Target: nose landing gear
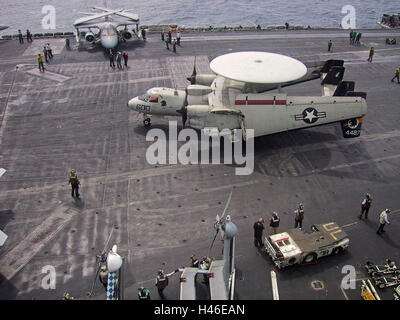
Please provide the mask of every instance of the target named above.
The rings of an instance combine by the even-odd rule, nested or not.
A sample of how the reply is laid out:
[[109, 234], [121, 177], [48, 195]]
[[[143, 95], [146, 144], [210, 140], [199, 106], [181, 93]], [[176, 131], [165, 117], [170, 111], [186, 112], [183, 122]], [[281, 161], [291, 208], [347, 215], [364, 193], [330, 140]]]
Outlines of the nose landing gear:
[[145, 127], [150, 127], [151, 123], [151, 119], [145, 114], [143, 116], [143, 123]]

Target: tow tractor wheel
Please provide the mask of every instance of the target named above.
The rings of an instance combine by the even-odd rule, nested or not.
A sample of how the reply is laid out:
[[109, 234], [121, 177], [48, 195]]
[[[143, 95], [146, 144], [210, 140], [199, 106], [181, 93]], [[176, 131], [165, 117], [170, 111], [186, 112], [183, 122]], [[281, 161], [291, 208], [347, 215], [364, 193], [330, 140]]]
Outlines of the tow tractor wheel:
[[342, 252], [343, 250], [343, 248], [341, 247], [337, 247], [333, 249], [332, 254], [332, 255], [336, 255]]
[[304, 258], [303, 263], [311, 263], [316, 261], [317, 259], [317, 254], [313, 252], [310, 253]]
[[145, 127], [149, 127], [151, 124], [151, 120], [148, 118], [147, 118], [143, 120], [143, 123]]

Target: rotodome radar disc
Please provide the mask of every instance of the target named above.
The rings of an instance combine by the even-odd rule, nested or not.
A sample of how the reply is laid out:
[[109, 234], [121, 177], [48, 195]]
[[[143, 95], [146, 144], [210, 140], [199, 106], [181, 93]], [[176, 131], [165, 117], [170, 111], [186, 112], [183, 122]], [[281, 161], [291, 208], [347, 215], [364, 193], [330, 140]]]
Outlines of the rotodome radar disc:
[[301, 62], [293, 58], [279, 54], [263, 52], [256, 52], [250, 51], [248, 52], [239, 52], [226, 54], [218, 57], [211, 61], [210, 66], [211, 70], [217, 74], [229, 79], [250, 83], [269, 84], [282, 83], [299, 79], [305, 75], [307, 71], [306, 66]]

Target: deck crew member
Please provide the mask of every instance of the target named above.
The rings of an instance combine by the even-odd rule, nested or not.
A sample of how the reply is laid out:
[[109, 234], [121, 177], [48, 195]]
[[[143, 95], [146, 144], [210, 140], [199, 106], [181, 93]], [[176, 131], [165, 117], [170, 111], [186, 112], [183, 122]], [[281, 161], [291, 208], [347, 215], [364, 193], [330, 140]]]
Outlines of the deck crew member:
[[332, 44], [332, 40], [329, 40], [328, 45], [328, 52], [332, 51], [331, 50]]
[[124, 60], [124, 66], [127, 67], [128, 67], [128, 53], [124, 51], [122, 54], [122, 56]]
[[138, 299], [141, 300], [149, 300], [151, 299], [150, 294], [150, 290], [149, 290], [142, 286], [138, 290]]
[[392, 83], [396, 77], [397, 78], [397, 82], [400, 83], [400, 78], [399, 80], [400, 76], [400, 66], [398, 66], [395, 71], [395, 75], [391, 80]]
[[365, 211], [365, 218], [368, 219], [368, 214], [372, 201], [372, 199], [369, 193], [367, 193], [364, 200], [362, 201], [361, 206], [361, 212], [359, 216], [359, 219], [362, 219], [363, 214]]
[[199, 266], [199, 262], [195, 254], [192, 254], [191, 259], [190, 267], [194, 268], [198, 268]]
[[43, 53], [46, 63], [47, 63], [49, 62], [48, 57], [48, 53], [47, 46], [44, 46], [43, 49]]
[[111, 66], [114, 70], [115, 69], [114, 56], [111, 49], [110, 48], [109, 56], [110, 64], [110, 68]]
[[298, 206], [298, 209], [294, 211], [295, 215], [295, 227], [293, 228], [297, 228], [299, 226], [300, 230], [302, 227], [302, 225], [304, 217], [304, 206], [301, 202]]
[[372, 62], [372, 59], [375, 51], [374, 47], [372, 47], [370, 48], [369, 57], [367, 61], [369, 62]]
[[107, 269], [105, 265], [102, 265], [99, 274], [99, 279], [103, 286], [104, 286], [105, 290], [107, 290], [108, 278], [108, 273]]
[[270, 219], [270, 235], [273, 235], [277, 233], [279, 226], [280, 219], [277, 212], [274, 211], [272, 217]]
[[79, 188], [80, 182], [76, 173], [76, 170], [74, 169], [72, 169], [70, 173], [69, 182], [70, 185], [71, 183], [71, 196], [74, 197], [74, 194], [78, 199], [79, 197]]
[[29, 30], [28, 28], [26, 31], [27, 42], [32, 42], [33, 41], [32, 36], [32, 35]]
[[170, 40], [168, 39], [170, 39], [168, 34], [167, 33], [165, 41], [166, 45], [166, 49], [169, 50], [169, 44]]
[[[205, 270], [209, 270], [212, 260], [210, 257], [204, 256], [203, 255], [202, 261], [200, 263], [200, 269]], [[208, 282], [208, 274], [203, 274], [203, 283], [207, 284]]]
[[172, 42], [173, 50], [174, 53], [176, 53], [176, 42], [177, 42], [175, 38]]
[[253, 226], [254, 232], [254, 245], [257, 247], [263, 247], [262, 239], [262, 235], [264, 228], [264, 220], [263, 218], [259, 218], [259, 220], [255, 222]]
[[23, 36], [20, 29], [19, 28], [18, 33], [19, 43], [22, 44], [24, 43]]
[[37, 58], [39, 69], [40, 72], [44, 72], [45, 68], [44, 67], [43, 60], [43, 56], [40, 54], [38, 54]]
[[156, 280], [155, 286], [157, 287], [158, 293], [161, 299], [165, 299], [163, 292], [163, 290], [167, 287], [168, 283], [168, 276], [166, 275], [165, 274], [163, 270], [159, 270], [157, 275]]
[[386, 231], [384, 231], [384, 227], [386, 224], [390, 224], [390, 222], [388, 220], [388, 214], [391, 212], [390, 209], [384, 209], [386, 210], [382, 211], [379, 217], [380, 226], [379, 227], [376, 233], [380, 235], [382, 233]]

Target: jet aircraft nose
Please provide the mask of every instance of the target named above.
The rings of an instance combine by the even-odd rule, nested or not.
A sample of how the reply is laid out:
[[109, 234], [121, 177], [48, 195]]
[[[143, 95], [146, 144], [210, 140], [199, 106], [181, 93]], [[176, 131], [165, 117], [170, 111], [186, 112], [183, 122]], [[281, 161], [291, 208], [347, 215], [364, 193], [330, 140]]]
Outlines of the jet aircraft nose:
[[118, 37], [117, 35], [113, 35], [111, 36], [102, 36], [101, 39], [101, 43], [103, 47], [107, 49], [111, 49], [116, 47], [118, 43]]

